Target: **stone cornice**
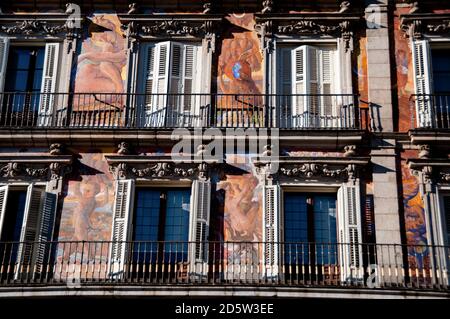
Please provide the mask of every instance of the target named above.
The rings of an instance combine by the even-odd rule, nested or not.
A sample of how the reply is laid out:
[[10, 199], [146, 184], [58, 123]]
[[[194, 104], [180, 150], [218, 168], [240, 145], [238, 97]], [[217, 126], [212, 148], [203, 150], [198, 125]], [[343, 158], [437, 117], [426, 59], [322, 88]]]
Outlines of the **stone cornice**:
[[4, 154], [0, 155], [0, 179], [9, 179], [24, 178], [46, 180], [56, 180], [61, 178], [66, 174], [70, 172], [73, 159], [71, 155], [55, 155], [37, 153], [33, 154], [13, 155]]
[[400, 15], [401, 22], [400, 25], [401, 30], [405, 33], [405, 36], [410, 38], [417, 39], [421, 39], [425, 35], [433, 36], [434, 35], [450, 35], [450, 13], [441, 14], [429, 13], [415, 13], [411, 14]]
[[423, 182], [429, 184], [436, 182], [446, 183], [450, 183], [450, 159], [446, 158], [429, 158], [431, 159], [423, 158], [412, 158], [408, 159], [406, 163], [411, 170], [414, 175], [419, 176], [421, 173]]
[[346, 49], [351, 49], [353, 35], [355, 30], [362, 19], [362, 16], [351, 13], [329, 12], [324, 12], [320, 13], [268, 14], [255, 14], [256, 25], [256, 29], [259, 35], [264, 41], [264, 50], [270, 50], [271, 44], [267, 40], [275, 36], [323, 36], [338, 38], [342, 38], [346, 44]]
[[[299, 177], [307, 179], [314, 178], [330, 178], [347, 180], [356, 178], [357, 172], [369, 164], [370, 158], [366, 157], [304, 157], [282, 156], [278, 158], [274, 157], [261, 157], [252, 159], [254, 164], [262, 173], [265, 168], [268, 171], [273, 168], [274, 163], [278, 168], [278, 175], [289, 177]], [[272, 164], [272, 168], [267, 167]]]
[[163, 155], [105, 155], [105, 158], [110, 168], [116, 179], [135, 178], [191, 178], [206, 179], [212, 165], [219, 162], [215, 159], [205, 159], [195, 156], [186, 156], [175, 159], [171, 156]]
[[133, 38], [137, 37], [152, 38], [196, 38], [200, 39], [218, 35], [220, 26], [223, 20], [223, 15], [213, 14], [138, 14], [130, 15], [118, 15], [128, 35]]
[[[79, 29], [75, 28], [71, 24], [76, 21], [68, 14], [56, 13], [49, 13], [45, 14], [6, 14], [0, 15], [0, 34], [12, 37], [41, 37], [72, 38], [77, 36]], [[82, 22], [83, 18], [79, 18], [76, 22]]]

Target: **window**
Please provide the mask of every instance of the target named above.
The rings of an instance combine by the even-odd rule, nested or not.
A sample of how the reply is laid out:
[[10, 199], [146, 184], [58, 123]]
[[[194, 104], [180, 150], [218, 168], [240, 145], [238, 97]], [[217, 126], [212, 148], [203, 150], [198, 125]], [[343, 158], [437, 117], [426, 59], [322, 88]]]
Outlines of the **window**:
[[[52, 236], [54, 215], [56, 207], [56, 195], [51, 193], [46, 193], [43, 187], [32, 184], [27, 187], [15, 186], [0, 186], [0, 241], [4, 243], [0, 247], [0, 253], [4, 258], [1, 276], [14, 276], [17, 280], [22, 274], [30, 275], [30, 269], [34, 269], [37, 273], [41, 270], [48, 258], [49, 247], [45, 243], [51, 240]], [[15, 267], [9, 267], [5, 262], [11, 265]]]
[[332, 264], [336, 263], [337, 251], [336, 247], [337, 239], [336, 200], [336, 194], [305, 193], [286, 192], [284, 198], [284, 239], [286, 244], [285, 255], [285, 264], [301, 264], [310, 262], [314, 264]]
[[145, 126], [154, 126], [158, 127], [165, 126], [180, 126], [191, 125], [198, 116], [200, 111], [199, 107], [201, 96], [194, 93], [201, 93], [200, 83], [201, 73], [201, 47], [197, 44], [173, 42], [160, 42], [158, 43], [148, 43], [142, 47], [140, 65], [140, 78], [138, 88], [138, 92], [142, 94], [139, 104], [140, 108], [139, 112], [144, 114], [144, 123], [140, 123]]
[[291, 127], [331, 127], [339, 125], [338, 118], [342, 111], [341, 107], [343, 103], [349, 101], [342, 101], [343, 98], [336, 95], [340, 91], [338, 78], [337, 61], [338, 51], [331, 46], [319, 46], [303, 45], [298, 47], [284, 46], [277, 50], [277, 68], [278, 72], [277, 81], [277, 94], [279, 94], [279, 101], [281, 117], [281, 125]]
[[150, 261], [162, 260], [161, 252], [163, 252], [165, 262], [172, 261], [186, 261], [188, 252], [189, 223], [190, 201], [190, 189], [170, 189], [164, 190], [148, 188], [137, 188], [135, 207], [133, 236], [132, 237], [133, 241], [141, 241], [146, 248], [137, 246], [140, 244], [135, 244], [135, 260], [143, 260], [142, 258], [146, 253]]
[[55, 96], [54, 94], [57, 89], [57, 82], [59, 54], [60, 45], [57, 43], [48, 43], [40, 45], [26, 46], [11, 44], [8, 38], [0, 37], [0, 91], [3, 93], [0, 100], [1, 110], [3, 121], [11, 125], [35, 125], [33, 124], [45, 125], [49, 124], [54, 110]]
[[446, 245], [450, 245], [450, 194], [444, 194], [442, 197], [442, 214], [444, 227], [443, 232], [444, 232], [443, 236], [445, 241], [447, 242], [442, 244]]
[[414, 48], [413, 55], [415, 74], [416, 107], [417, 123], [418, 127], [450, 128], [450, 69], [450, 45], [444, 44], [431, 43], [427, 40], [420, 40], [413, 43]]

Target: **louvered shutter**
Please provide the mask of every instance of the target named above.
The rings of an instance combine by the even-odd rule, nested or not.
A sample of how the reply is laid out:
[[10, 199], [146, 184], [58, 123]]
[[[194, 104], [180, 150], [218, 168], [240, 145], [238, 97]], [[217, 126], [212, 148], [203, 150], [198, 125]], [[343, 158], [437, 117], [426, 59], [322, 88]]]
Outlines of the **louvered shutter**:
[[191, 246], [189, 250], [191, 255], [189, 256], [191, 267], [191, 272], [197, 275], [205, 275], [207, 270], [208, 254], [208, 244], [207, 244], [209, 232], [210, 211], [211, 197], [211, 181], [206, 181], [194, 180], [192, 186], [192, 207], [190, 224], [191, 224], [190, 236], [189, 240]]
[[290, 97], [290, 94], [294, 93], [292, 90], [292, 68], [291, 66], [292, 60], [291, 56], [292, 54], [291, 50], [282, 48], [278, 50], [277, 61], [277, 69], [281, 71], [278, 72], [278, 84], [277, 89], [278, 95], [272, 105], [279, 105], [279, 109], [274, 110], [280, 114], [279, 125], [282, 128], [288, 128], [292, 127], [292, 121], [291, 117], [292, 111], [292, 102], [293, 98]]
[[263, 249], [263, 253], [264, 275], [269, 278], [273, 278], [278, 276], [279, 268], [279, 235], [279, 225], [278, 220], [280, 204], [280, 189], [278, 185], [272, 185], [270, 186], [265, 186], [263, 194], [263, 216], [264, 220], [263, 229], [263, 238], [264, 242]]
[[2, 232], [3, 226], [6, 210], [6, 208], [8, 196], [9, 186], [7, 185], [0, 187], [0, 239], [2, 235]]
[[330, 95], [332, 93], [335, 74], [334, 73], [334, 51], [326, 48], [318, 48], [306, 45], [304, 45], [292, 50], [292, 63], [294, 70], [292, 77], [293, 109], [292, 107], [293, 123], [294, 127], [328, 127], [336, 124], [332, 120], [332, 115], [335, 113], [333, 100]]
[[196, 65], [197, 51], [197, 47], [192, 45], [184, 45], [183, 82], [183, 87], [182, 91], [183, 95], [183, 102], [181, 112], [182, 112], [181, 117], [180, 125], [184, 127], [187, 126], [191, 126], [193, 122], [192, 119], [192, 115], [196, 115], [196, 111], [198, 108], [195, 104], [199, 102], [195, 95], [191, 95], [194, 93], [198, 93], [197, 91], [193, 91], [197, 88], [198, 82], [196, 79], [196, 72], [197, 70]]
[[[0, 94], [2, 94], [4, 90], [5, 77], [6, 75], [7, 63], [9, 47], [9, 39], [5, 37], [0, 37]], [[0, 102], [2, 99], [2, 97], [0, 97]]]
[[39, 108], [39, 125], [43, 126], [47, 126], [52, 125], [51, 121], [54, 110], [55, 103], [56, 99], [54, 93], [56, 92], [57, 82], [57, 75], [60, 44], [56, 43], [47, 43], [45, 49], [44, 63], [42, 80], [41, 89], [41, 96]]
[[38, 239], [41, 205], [44, 193], [44, 190], [35, 186], [34, 184], [29, 184], [27, 191], [27, 195], [20, 237], [20, 243], [17, 252], [15, 278], [18, 279], [23, 275], [27, 275], [31, 276], [34, 272], [34, 255], [33, 253], [38, 244], [37, 243]]
[[293, 127], [303, 127], [307, 126], [307, 120], [308, 100], [306, 95], [309, 91], [308, 87], [309, 85], [309, 81], [307, 72], [308, 54], [308, 46], [302, 46], [293, 50], [292, 51], [292, 62], [291, 64], [293, 68], [291, 85], [292, 83], [292, 92], [293, 96], [292, 101], [292, 123]]
[[339, 205], [338, 208], [338, 227], [339, 249], [339, 255], [341, 274], [341, 280], [344, 282], [361, 280], [363, 275], [362, 266], [362, 258], [361, 219], [360, 194], [358, 185], [343, 185], [338, 192]]
[[52, 239], [54, 223], [57, 205], [57, 195], [53, 193], [45, 192], [42, 199], [39, 221], [38, 234], [37, 241], [39, 242], [35, 248], [34, 255], [35, 270], [37, 273], [41, 273], [46, 269], [49, 258], [48, 258], [52, 248], [50, 243]]
[[109, 273], [111, 279], [121, 279], [126, 271], [127, 243], [129, 233], [130, 217], [132, 209], [134, 189], [134, 180], [117, 180], [116, 185], [115, 200], [113, 210], [112, 233], [110, 252], [110, 267], [109, 265], [110, 275]]
[[431, 81], [430, 60], [429, 44], [427, 40], [413, 41], [413, 53], [414, 75], [415, 90], [417, 95], [416, 98], [416, 103], [417, 125], [420, 127], [432, 127], [433, 125], [432, 121], [433, 115], [431, 104], [431, 99], [429, 95], [431, 92]]
[[183, 96], [180, 94], [183, 93], [183, 70], [184, 62], [183, 64], [184, 46], [179, 43], [171, 43], [170, 58], [170, 69], [169, 92], [167, 114], [167, 125], [171, 127], [177, 126], [179, 120], [183, 110]]
[[157, 103], [153, 94], [155, 89], [155, 73], [157, 72], [155, 69], [155, 64], [156, 50], [155, 45], [151, 44], [144, 47], [144, 51], [143, 55], [144, 59], [144, 70], [145, 74], [143, 83], [144, 105], [145, 118], [146, 120], [144, 124], [146, 126], [150, 126], [151, 122], [150, 121], [153, 107], [153, 103]]
[[334, 51], [327, 49], [322, 49], [318, 51], [319, 53], [319, 73], [320, 77], [319, 86], [319, 92], [322, 96], [318, 99], [319, 103], [319, 111], [320, 121], [318, 121], [321, 127], [333, 127], [337, 124], [333, 120], [333, 116], [335, 112], [333, 102], [334, 102], [330, 94], [333, 93], [332, 89], [334, 76], [333, 67], [334, 55]]

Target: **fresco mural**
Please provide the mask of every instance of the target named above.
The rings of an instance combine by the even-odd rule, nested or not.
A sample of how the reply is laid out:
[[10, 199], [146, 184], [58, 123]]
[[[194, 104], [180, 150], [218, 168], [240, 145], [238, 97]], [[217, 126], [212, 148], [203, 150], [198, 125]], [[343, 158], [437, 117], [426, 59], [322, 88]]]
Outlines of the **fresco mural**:
[[[228, 174], [217, 183], [216, 191], [213, 200], [216, 204], [214, 220], [213, 238], [216, 240], [234, 242], [248, 242], [244, 244], [231, 244], [223, 247], [226, 270], [225, 272], [229, 271], [229, 275], [234, 277], [228, 279], [239, 279], [235, 276], [248, 276], [253, 273], [252, 268], [256, 265], [261, 264], [260, 259], [262, 246], [257, 243], [262, 241], [262, 186], [252, 172], [252, 168], [242, 160], [234, 159], [234, 163], [245, 163], [236, 165], [248, 173], [234, 175]], [[242, 265], [248, 265], [248, 269], [239, 268], [232, 272], [233, 267], [242, 267]], [[228, 160], [232, 163], [233, 159]]]
[[[400, 132], [408, 131], [411, 127], [411, 118], [415, 109], [414, 103], [410, 102], [410, 96], [415, 93], [414, 82], [414, 74], [412, 57], [412, 53], [410, 45], [410, 40], [406, 38], [404, 32], [400, 30], [400, 19], [395, 17], [394, 22], [395, 52], [396, 74], [397, 82], [396, 87], [398, 95], [398, 105], [399, 109], [398, 111], [399, 117], [398, 128]], [[409, 8], [398, 8], [394, 16], [397, 17], [401, 14], [404, 14], [408, 13]]]
[[[420, 193], [419, 182], [417, 178], [411, 174], [409, 167], [406, 165], [406, 161], [402, 161], [402, 175], [404, 212], [406, 236], [407, 244], [412, 245], [427, 245], [426, 223], [423, 199]], [[426, 268], [427, 270], [430, 262], [428, 248], [419, 246], [414, 248], [408, 246], [408, 259], [410, 264], [413, 268], [417, 267], [420, 269]]]
[[[63, 195], [64, 201], [62, 209], [58, 241], [107, 241], [111, 240], [111, 235], [112, 213], [114, 201], [114, 187], [113, 178], [108, 169], [108, 166], [102, 153], [81, 153], [79, 172], [79, 179], [69, 180], [68, 184]], [[82, 244], [61, 243], [58, 248], [57, 259], [59, 263], [63, 264], [70, 260], [71, 263], [76, 261], [80, 263], [81, 259], [85, 265], [89, 263], [94, 263], [100, 266], [106, 267], [109, 248], [107, 244], [103, 244], [99, 243], [82, 246]]]
[[[220, 54], [218, 58], [217, 83], [218, 94], [234, 94], [227, 96], [225, 95], [218, 99], [217, 106], [217, 121], [223, 125], [228, 125], [240, 123], [258, 126], [263, 124], [263, 115], [262, 100], [260, 96], [263, 86], [263, 73], [262, 56], [260, 50], [260, 44], [254, 27], [255, 23], [253, 14], [231, 14], [226, 18], [231, 25], [228, 29], [228, 33], [224, 33]], [[235, 94], [246, 94], [241, 96]]]
[[[81, 124], [77, 122], [83, 120], [87, 117], [91, 117], [96, 116], [90, 120], [103, 121], [110, 121], [116, 124], [118, 120], [117, 115], [124, 105], [124, 99], [121, 94], [125, 93], [126, 65], [127, 58], [125, 37], [121, 28], [121, 24], [117, 16], [113, 14], [96, 14], [89, 18], [91, 21], [87, 29], [87, 36], [83, 41], [81, 47], [81, 51], [78, 57], [74, 85], [74, 92], [79, 94], [75, 95], [73, 109], [74, 112], [83, 112], [82, 115], [75, 113], [72, 119], [73, 124]], [[95, 115], [89, 113], [96, 111]]]

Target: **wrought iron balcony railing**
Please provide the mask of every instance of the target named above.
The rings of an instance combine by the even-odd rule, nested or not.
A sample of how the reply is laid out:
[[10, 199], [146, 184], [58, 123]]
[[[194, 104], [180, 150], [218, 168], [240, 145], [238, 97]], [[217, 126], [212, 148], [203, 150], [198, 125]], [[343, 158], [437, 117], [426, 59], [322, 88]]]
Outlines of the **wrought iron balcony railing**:
[[411, 128], [447, 129], [450, 129], [450, 94], [416, 94], [411, 96], [410, 100], [411, 118]]
[[354, 95], [337, 94], [321, 95], [272, 95], [250, 94], [154, 94], [76, 93], [0, 93], [0, 127], [23, 128], [160, 128], [194, 127], [243, 128], [259, 127], [289, 129], [365, 129], [368, 125], [367, 109], [359, 107], [358, 97]]
[[156, 285], [179, 284], [204, 285], [262, 285], [297, 286], [374, 288], [440, 290], [450, 290], [449, 277], [450, 247], [441, 246], [374, 244], [291, 243], [275, 242], [268, 243], [256, 242], [126, 242], [84, 241], [68, 242], [0, 242], [0, 286], [55, 285], [71, 286], [76, 285]]

